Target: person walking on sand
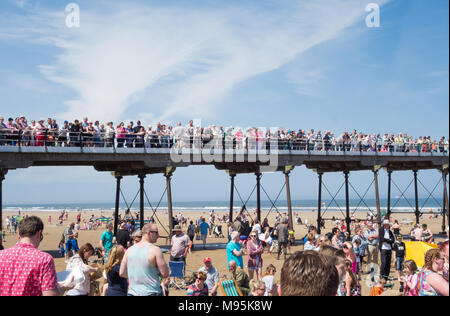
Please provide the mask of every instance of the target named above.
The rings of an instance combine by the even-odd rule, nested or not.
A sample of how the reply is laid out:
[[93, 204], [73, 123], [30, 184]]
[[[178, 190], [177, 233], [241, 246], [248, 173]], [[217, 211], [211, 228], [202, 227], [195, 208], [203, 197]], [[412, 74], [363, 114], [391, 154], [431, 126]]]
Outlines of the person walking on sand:
[[288, 231], [287, 220], [286, 218], [282, 220], [282, 223], [277, 226], [276, 231], [277, 229], [278, 243], [278, 247], [277, 260], [280, 260], [281, 248], [283, 248], [283, 251], [284, 259], [286, 259], [287, 253], [287, 245], [289, 236], [288, 235]]
[[142, 240], [128, 249], [123, 258], [120, 268], [120, 277], [124, 278], [128, 278], [129, 282], [128, 296], [163, 296], [163, 288], [159, 279], [161, 277], [164, 283], [169, 275], [169, 270], [160, 248], [154, 244], [157, 240], [159, 236], [158, 226], [153, 224], [145, 224], [142, 230]]
[[101, 235], [100, 244], [101, 248], [104, 253], [104, 263], [106, 263], [108, 259], [108, 256], [110, 251], [113, 246], [113, 242], [114, 236], [112, 232], [113, 228], [113, 227], [112, 223], [107, 223], [105, 232]]
[[202, 220], [200, 224], [201, 238], [203, 242], [203, 249], [207, 248], [206, 247], [206, 240], [208, 233], [209, 227], [208, 223], [206, 223], [204, 218], [202, 218]]

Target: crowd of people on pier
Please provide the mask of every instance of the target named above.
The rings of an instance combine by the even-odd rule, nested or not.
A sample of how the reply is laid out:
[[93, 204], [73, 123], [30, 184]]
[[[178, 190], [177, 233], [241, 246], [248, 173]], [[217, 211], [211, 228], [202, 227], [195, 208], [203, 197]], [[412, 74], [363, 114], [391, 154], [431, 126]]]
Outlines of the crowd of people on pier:
[[81, 122], [76, 118], [73, 122], [65, 121], [61, 124], [52, 118], [28, 121], [25, 116], [6, 119], [0, 116], [0, 146], [42, 146], [75, 147], [154, 148], [186, 148], [247, 149], [270, 150], [343, 151], [406, 152], [434, 152], [449, 153], [449, 140], [444, 136], [439, 139], [433, 139], [429, 136], [414, 137], [402, 132], [398, 133], [372, 134], [355, 130], [335, 134], [331, 130], [321, 131], [300, 129], [296, 130], [281, 128], [262, 128], [250, 127], [245, 129], [238, 127], [227, 127], [212, 125], [204, 127], [197, 125], [191, 120], [188, 124], [184, 125], [180, 122], [175, 126], [158, 123], [154, 126], [143, 127], [141, 121], [115, 124], [111, 122], [103, 123], [97, 120], [91, 122], [86, 116]]
[[[406, 249], [399, 222], [384, 218], [380, 224], [370, 217], [365, 220], [353, 219], [349, 230], [344, 221], [336, 220], [328, 233], [318, 234], [318, 229], [310, 224], [304, 240], [303, 251], [292, 251], [295, 242], [291, 237], [292, 227], [284, 214], [279, 214], [272, 227], [265, 218], [261, 223], [242, 212], [232, 221], [226, 220], [229, 241], [226, 247], [227, 271], [220, 271], [214, 264], [214, 258], [206, 256], [186, 285], [186, 296], [219, 296], [221, 285], [221, 273], [228, 272], [236, 287], [236, 291], [243, 296], [362, 296], [361, 282], [371, 282], [370, 296], [378, 296], [398, 281], [400, 294], [404, 296], [449, 296], [448, 271], [449, 267], [448, 230], [446, 240], [424, 253], [424, 265], [419, 267], [414, 260], [405, 260]], [[75, 247], [70, 241], [74, 236], [74, 223], [70, 224], [64, 232], [65, 243], [72, 246], [73, 256], [66, 255], [67, 271], [78, 271], [83, 277], [74, 272], [64, 281], [58, 282], [53, 259], [49, 254], [38, 250], [44, 235], [44, 223], [38, 216], [27, 216], [19, 222], [19, 242], [13, 247], [0, 251], [0, 296], [17, 295], [52, 295], [85, 296], [91, 294], [91, 277], [95, 274], [106, 277], [105, 286], [98, 291], [105, 296], [168, 296], [172, 289], [180, 288], [170, 273], [173, 268], [172, 264], [181, 263], [184, 270], [187, 256], [196, 249], [193, 245], [196, 228], [199, 227], [201, 235], [207, 235], [211, 227], [202, 216], [194, 226], [192, 220], [184, 230], [178, 215], [172, 229], [169, 265], [165, 260], [161, 248], [155, 244], [160, 237], [158, 224], [147, 223], [140, 229], [130, 225], [129, 218], [121, 219], [117, 233], [113, 234], [113, 223], [106, 223], [97, 248], [88, 243]], [[433, 242], [432, 235], [426, 225], [412, 227], [411, 234], [413, 240]], [[263, 253], [274, 251], [277, 260], [283, 260], [279, 278], [275, 278], [278, 269], [272, 264], [264, 265]], [[396, 277], [391, 276], [391, 261], [395, 264]], [[94, 266], [91, 261], [92, 257], [100, 258]], [[215, 214], [211, 211], [209, 223]], [[29, 262], [25, 266], [19, 262]]]

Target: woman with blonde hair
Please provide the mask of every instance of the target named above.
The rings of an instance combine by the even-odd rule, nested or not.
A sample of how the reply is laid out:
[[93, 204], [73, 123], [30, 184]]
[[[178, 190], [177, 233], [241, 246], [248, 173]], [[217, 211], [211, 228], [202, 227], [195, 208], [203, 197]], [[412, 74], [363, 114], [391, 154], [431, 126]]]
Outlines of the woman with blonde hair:
[[267, 267], [262, 279], [261, 279], [265, 284], [266, 290], [264, 294], [264, 296], [271, 296], [275, 293], [276, 293], [277, 286], [274, 282], [275, 272], [276, 274], [276, 268], [273, 264], [269, 264]]
[[419, 296], [449, 296], [449, 284], [439, 273], [443, 272], [445, 259], [440, 250], [436, 248], [427, 251], [425, 255], [425, 264], [422, 270], [419, 275]]
[[266, 291], [266, 286], [264, 281], [253, 279], [250, 282], [250, 287], [251, 291], [249, 295], [250, 296], [264, 296], [264, 295]]
[[106, 273], [108, 283], [105, 285], [104, 292], [105, 296], [127, 296], [127, 292], [128, 286], [127, 279], [120, 277], [119, 272], [121, 263], [124, 256], [125, 252], [124, 248], [120, 245], [115, 245], [111, 250], [109, 255], [108, 260], [105, 266], [105, 275]]

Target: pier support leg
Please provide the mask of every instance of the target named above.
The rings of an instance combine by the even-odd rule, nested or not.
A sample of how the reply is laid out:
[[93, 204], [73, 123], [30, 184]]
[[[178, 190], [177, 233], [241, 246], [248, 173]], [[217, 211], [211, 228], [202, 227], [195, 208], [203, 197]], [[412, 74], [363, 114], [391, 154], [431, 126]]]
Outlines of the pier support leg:
[[346, 194], [345, 192], [346, 198], [346, 217], [345, 222], [346, 220], [347, 231], [350, 238], [351, 232], [351, 226], [350, 228], [351, 222], [350, 214], [349, 195], [349, 181], [348, 179], [349, 175], [349, 171], [344, 171], [345, 179], [345, 184]]
[[230, 173], [231, 182], [230, 195], [230, 200], [229, 217], [229, 223], [232, 223], [233, 221], [233, 217], [234, 199], [234, 179], [236, 175], [234, 173]]
[[379, 196], [378, 177], [378, 169], [374, 169], [373, 171], [374, 175], [375, 195], [376, 200], [377, 218], [377, 222], [380, 228], [381, 226], [381, 215], [380, 200]]
[[323, 173], [319, 172], [318, 174], [319, 178], [318, 198], [318, 206], [317, 225], [317, 230], [318, 234], [321, 234], [321, 224], [322, 220], [321, 213], [322, 195], [322, 177]]
[[144, 184], [144, 178], [146, 177], [145, 174], [141, 174], [137, 177], [139, 177], [140, 187], [140, 228], [142, 231], [144, 224]]
[[286, 185], [287, 203], [288, 211], [289, 229], [292, 230], [293, 230], [293, 220], [291, 202], [290, 189], [289, 176], [289, 172], [284, 172], [285, 176]]
[[391, 179], [392, 171], [388, 170], [388, 185], [387, 208], [387, 215], [388, 219], [390, 219], [391, 213]]
[[165, 175], [166, 179], [167, 195], [168, 208], [169, 224], [169, 235], [170, 240], [171, 240], [173, 233], [173, 215], [172, 204], [171, 185], [171, 180], [172, 174], [170, 173]]
[[2, 205], [3, 207], [2, 200], [2, 185], [4, 178], [5, 180], [5, 175], [7, 174], [8, 170], [6, 169], [0, 169], [0, 233], [2, 233], [3, 226], [2, 221]]
[[419, 224], [420, 218], [419, 204], [418, 195], [418, 191], [417, 174], [417, 170], [413, 170], [414, 174], [415, 195], [415, 208], [416, 224]]
[[261, 202], [260, 189], [260, 185], [261, 173], [256, 173], [257, 185], [257, 218], [259, 223], [261, 223]]
[[117, 175], [115, 176], [116, 180], [116, 196], [115, 203], [114, 222], [114, 236], [116, 236], [118, 228], [118, 218], [119, 212], [120, 194], [120, 187], [122, 176]]
[[[443, 217], [442, 228], [442, 232], [445, 233], [446, 226], [450, 225], [448, 220], [450, 219], [449, 214], [449, 204], [447, 192], [447, 185], [446, 181], [448, 172], [448, 170], [444, 170], [442, 171], [443, 181]], [[446, 219], [446, 215], [447, 217], [447, 222]]]

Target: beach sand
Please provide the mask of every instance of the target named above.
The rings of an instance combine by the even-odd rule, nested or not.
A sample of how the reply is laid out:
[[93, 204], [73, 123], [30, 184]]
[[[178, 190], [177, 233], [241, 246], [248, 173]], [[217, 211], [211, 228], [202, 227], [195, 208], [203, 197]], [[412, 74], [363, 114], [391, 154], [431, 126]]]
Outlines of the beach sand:
[[[45, 225], [44, 238], [39, 249], [49, 253], [54, 257], [57, 272], [64, 271], [66, 265], [63, 258], [59, 255], [58, 243], [64, 230], [70, 222], [76, 222], [77, 212], [69, 212], [68, 220], [60, 226], [55, 224], [59, 215], [55, 212], [28, 212], [24, 210], [21, 215], [35, 215], [41, 217]], [[202, 250], [201, 241], [193, 241], [200, 246], [187, 256], [186, 273], [190, 275], [203, 265], [202, 261], [204, 257], [210, 257], [214, 266], [218, 269], [221, 277], [225, 275], [231, 278], [226, 266], [226, 249], [212, 250]], [[78, 231], [79, 235], [78, 242], [79, 246], [89, 242], [95, 247], [99, 246], [100, 235], [105, 231], [104, 225], [96, 230]], [[276, 254], [270, 254], [266, 251], [263, 255], [263, 271], [267, 265], [272, 264], [278, 269], [275, 277], [276, 283], [279, 283], [283, 260], [276, 260]], [[430, 214], [424, 214], [420, 223], [426, 223], [434, 234], [442, 231], [442, 217], [429, 219]], [[168, 236], [167, 229], [168, 217], [167, 212], [157, 212], [157, 216], [163, 225], [159, 225], [160, 236]], [[302, 220], [308, 219], [308, 223], [316, 225], [317, 212], [299, 212], [298, 214]], [[96, 217], [102, 216], [112, 217], [111, 211], [100, 212], [82, 211], [82, 219], [88, 220], [93, 213]], [[207, 243], [227, 243], [227, 226], [223, 223], [222, 231], [225, 238], [208, 237]], [[12, 246], [19, 240], [15, 234], [7, 233], [3, 244], [5, 249]], [[392, 220], [397, 219], [401, 224], [404, 219], [415, 222], [415, 214], [392, 214]], [[186, 212], [182, 215], [194, 221], [201, 215], [208, 219], [210, 215], [206, 212]], [[295, 224], [294, 227], [296, 239], [302, 239], [307, 232], [305, 225], [299, 225]], [[364, 274], [361, 283], [363, 296], [369, 295], [370, 289], [364, 280], [368, 277]], [[395, 282], [395, 287], [386, 291], [383, 295], [399, 295], [398, 288], [398, 282]], [[338, 219], [343, 219], [343, 214], [339, 212], [328, 212], [325, 217], [330, 218], [334, 216]], [[169, 295], [184, 296], [185, 291], [171, 289]], [[272, 227], [275, 221], [276, 212], [271, 212], [268, 216], [269, 223]], [[401, 233], [407, 235], [412, 225], [402, 225]], [[331, 231], [333, 225], [332, 221], [327, 221], [324, 233]], [[304, 250], [302, 245], [291, 247], [291, 252]], [[166, 245], [166, 238], [159, 238], [157, 245]], [[391, 276], [396, 277], [394, 262], [391, 266]], [[228, 212], [216, 212], [216, 218], [222, 217]], [[366, 213], [356, 213], [357, 218], [365, 218]], [[9, 215], [16, 215], [15, 213], [3, 212], [3, 218]], [[164, 256], [167, 263], [169, 260], [169, 254], [165, 252]], [[145, 218], [151, 216], [153, 212], [145, 212]], [[48, 223], [49, 214], [52, 218], [52, 223]], [[247, 257], [245, 254], [244, 259], [244, 266], [246, 265]], [[263, 212], [261, 216], [263, 220], [267, 214]], [[184, 232], [188, 227], [183, 227]]]

